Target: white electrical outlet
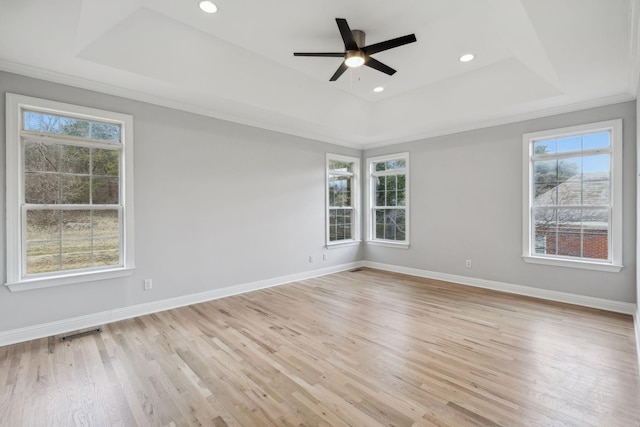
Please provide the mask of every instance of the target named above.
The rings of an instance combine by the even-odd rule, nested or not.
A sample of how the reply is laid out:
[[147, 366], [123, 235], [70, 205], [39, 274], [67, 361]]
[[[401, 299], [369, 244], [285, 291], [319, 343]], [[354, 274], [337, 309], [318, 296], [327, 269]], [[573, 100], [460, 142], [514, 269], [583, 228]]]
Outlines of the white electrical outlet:
[[308, 258], [309, 263], [313, 263], [314, 261], [313, 256], [310, 255]]
[[152, 283], [152, 279], [145, 279], [144, 282], [144, 288], [145, 290], [149, 290], [152, 289], [153, 284]]
[[472, 268], [472, 261], [468, 259], [468, 260], [465, 261], [465, 267], [468, 268]]
[[325, 262], [328, 258], [328, 256], [327, 252], [323, 252], [323, 259]]

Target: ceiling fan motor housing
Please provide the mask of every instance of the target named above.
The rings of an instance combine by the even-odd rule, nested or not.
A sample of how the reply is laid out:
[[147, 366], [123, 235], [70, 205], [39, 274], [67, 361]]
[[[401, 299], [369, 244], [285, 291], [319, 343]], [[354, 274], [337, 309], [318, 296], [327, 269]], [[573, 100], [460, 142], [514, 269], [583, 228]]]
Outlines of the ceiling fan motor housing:
[[358, 48], [362, 49], [365, 45], [365, 34], [363, 31], [359, 30], [352, 30], [352, 34]]

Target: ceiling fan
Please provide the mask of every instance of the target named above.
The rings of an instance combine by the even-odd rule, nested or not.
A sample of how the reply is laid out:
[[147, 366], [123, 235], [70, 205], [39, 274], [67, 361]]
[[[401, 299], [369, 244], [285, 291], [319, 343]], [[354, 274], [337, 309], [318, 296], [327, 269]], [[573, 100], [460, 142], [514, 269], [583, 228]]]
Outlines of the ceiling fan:
[[338, 69], [330, 79], [330, 81], [336, 81], [347, 69], [365, 65], [392, 76], [396, 70], [371, 57], [370, 55], [417, 41], [415, 34], [412, 34], [365, 46], [365, 33], [360, 30], [351, 30], [346, 20], [341, 18], [335, 18], [344, 43], [345, 48], [345, 52], [320, 52], [316, 53], [300, 52], [294, 52], [294, 56], [331, 57], [343, 57], [344, 59]]

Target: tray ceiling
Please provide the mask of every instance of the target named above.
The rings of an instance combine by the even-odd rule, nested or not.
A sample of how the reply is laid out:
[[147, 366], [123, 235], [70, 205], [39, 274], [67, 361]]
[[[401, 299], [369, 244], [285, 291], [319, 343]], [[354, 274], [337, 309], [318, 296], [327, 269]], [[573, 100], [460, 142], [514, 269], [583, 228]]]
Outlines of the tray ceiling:
[[[211, 16], [200, 11], [196, 1], [154, 0], [111, 0], [103, 3], [90, 0], [4, 0], [0, 9], [0, 69], [40, 77], [309, 138], [364, 148], [633, 99], [637, 83], [637, 5], [635, 0], [403, 0], [389, 2], [367, 0], [337, 1], [282, 0], [277, 2], [217, 0], [219, 12]], [[343, 46], [334, 18], [346, 18], [353, 29], [365, 31], [368, 45], [415, 32], [418, 42], [376, 54], [376, 58], [399, 71], [390, 77], [367, 67], [347, 71], [337, 82], [328, 82], [341, 59], [293, 57], [293, 51], [343, 51]], [[462, 64], [457, 58], [471, 51], [476, 59]], [[377, 85], [385, 88], [380, 94], [372, 91]]]

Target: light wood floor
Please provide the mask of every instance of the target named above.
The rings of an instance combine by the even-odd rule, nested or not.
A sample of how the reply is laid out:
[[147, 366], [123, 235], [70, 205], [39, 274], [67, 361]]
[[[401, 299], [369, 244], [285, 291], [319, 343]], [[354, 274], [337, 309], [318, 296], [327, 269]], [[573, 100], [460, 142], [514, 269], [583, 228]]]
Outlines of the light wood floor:
[[62, 343], [55, 337], [0, 348], [0, 426], [223, 426], [314, 425], [337, 426], [640, 426], [640, 393], [632, 317], [367, 269], [357, 272], [346, 272], [106, 325], [103, 333]]

